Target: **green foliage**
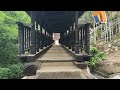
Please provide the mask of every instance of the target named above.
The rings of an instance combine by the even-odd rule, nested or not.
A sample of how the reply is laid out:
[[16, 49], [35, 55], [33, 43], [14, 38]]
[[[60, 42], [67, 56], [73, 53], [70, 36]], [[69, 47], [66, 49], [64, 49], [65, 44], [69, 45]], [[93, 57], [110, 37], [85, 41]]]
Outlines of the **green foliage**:
[[18, 48], [17, 40], [18, 34], [18, 28], [16, 22], [19, 21], [23, 22], [24, 23], [30, 23], [30, 17], [23, 11], [0, 11], [0, 67], [1, 65], [0, 72], [0, 78], [3, 79], [1, 78], [5, 79], [10, 78], [8, 79], [13, 78], [20, 78], [22, 75], [22, 66], [19, 61], [20, 60], [17, 60]]
[[93, 47], [91, 47], [90, 52], [93, 56], [89, 62], [89, 66], [91, 67], [96, 65], [96, 63], [106, 58], [106, 54], [104, 52], [100, 52], [97, 48]]
[[94, 22], [91, 11], [85, 11], [85, 13], [81, 16], [79, 20], [81, 24], [92, 23]]
[[20, 64], [14, 64], [10, 66], [9, 67], [9, 68], [11, 72], [10, 77], [8, 78], [13, 79], [21, 79], [23, 76], [23, 65], [19, 63]]
[[9, 79], [11, 72], [9, 68], [0, 68], [0, 79]]
[[23, 76], [22, 72], [23, 74], [22, 70], [23, 72], [23, 65], [19, 63], [18, 64], [14, 64], [5, 68], [0, 68], [0, 79], [21, 79]]

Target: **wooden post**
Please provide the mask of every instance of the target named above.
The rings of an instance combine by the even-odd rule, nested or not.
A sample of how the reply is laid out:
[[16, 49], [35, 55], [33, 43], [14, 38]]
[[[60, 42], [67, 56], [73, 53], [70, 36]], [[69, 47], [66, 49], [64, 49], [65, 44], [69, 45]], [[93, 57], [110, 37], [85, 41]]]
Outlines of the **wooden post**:
[[50, 35], [51, 43], [50, 44], [54, 43], [53, 42], [53, 36], [52, 38], [53, 34], [51, 32]]
[[39, 37], [38, 24], [38, 19], [36, 17], [36, 42], [37, 40], [36, 44], [37, 52], [39, 52]]
[[28, 42], [29, 44], [28, 35], [28, 27], [26, 27], [26, 30], [27, 34], [26, 32], [27, 38], [26, 36], [27, 44], [26, 42], [27, 45], [26, 46], [28, 50]]
[[70, 26], [69, 33], [69, 49], [71, 49], [71, 31], [72, 31]]
[[31, 35], [31, 28], [29, 28], [28, 32], [29, 30], [29, 45], [28, 43], [29, 49], [30, 47], [31, 43], [30, 45]]
[[94, 44], [96, 47], [96, 30], [95, 23], [93, 23], [94, 30], [93, 28], [94, 32]]
[[42, 28], [42, 22], [41, 18], [39, 18], [40, 24], [40, 49], [43, 49], [43, 43], [42, 40], [43, 42], [43, 38], [42, 31], [43, 31]]
[[85, 46], [86, 46], [85, 50], [87, 54], [90, 54], [90, 23], [87, 23], [85, 26]]
[[78, 11], [76, 11], [75, 14], [75, 54], [78, 54], [79, 52], [79, 37], [78, 24]]
[[23, 26], [21, 22], [16, 22], [16, 23], [18, 26], [18, 53], [19, 55], [24, 54], [24, 48], [22, 47], [24, 47], [23, 43], [22, 39], [23, 40], [22, 34], [23, 30]]
[[31, 11], [31, 21], [33, 25], [32, 24], [31, 33], [31, 54], [36, 54], [36, 44], [35, 31], [35, 18], [34, 11]]
[[26, 50], [26, 27], [24, 27], [24, 47]]
[[75, 14], [75, 54], [78, 54], [79, 52], [79, 38], [78, 25], [78, 11], [76, 11]]
[[64, 38], [63, 33], [60, 33], [60, 42], [63, 46], [63, 40]]
[[45, 29], [45, 39], [44, 37], [45, 41], [45, 47], [47, 47], [47, 31]]
[[[75, 37], [74, 32], [74, 23], [72, 24], [71, 37], [71, 45], [72, 51], [75, 51], [75, 39], [74, 35]], [[76, 21], [75, 20], [75, 12], [72, 17], [72, 22]]]
[[84, 28], [82, 27], [80, 31], [81, 31], [81, 38], [80, 43], [81, 47], [81, 51], [82, 53], [83, 45], [83, 34]]

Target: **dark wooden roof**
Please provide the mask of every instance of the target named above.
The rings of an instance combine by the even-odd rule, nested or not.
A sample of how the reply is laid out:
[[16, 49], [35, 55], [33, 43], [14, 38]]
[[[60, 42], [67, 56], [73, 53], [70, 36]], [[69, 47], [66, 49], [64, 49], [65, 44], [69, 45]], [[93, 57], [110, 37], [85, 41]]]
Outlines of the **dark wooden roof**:
[[[73, 20], [75, 19], [71, 18], [75, 15], [75, 11], [33, 11], [34, 15], [35, 16], [41, 19], [42, 20], [43, 28], [47, 30], [49, 32], [65, 32], [68, 28], [69, 30], [69, 27], [75, 22]], [[85, 12], [83, 11], [79, 11], [79, 17]], [[31, 15], [30, 11], [26, 11], [26, 12], [30, 17]]]

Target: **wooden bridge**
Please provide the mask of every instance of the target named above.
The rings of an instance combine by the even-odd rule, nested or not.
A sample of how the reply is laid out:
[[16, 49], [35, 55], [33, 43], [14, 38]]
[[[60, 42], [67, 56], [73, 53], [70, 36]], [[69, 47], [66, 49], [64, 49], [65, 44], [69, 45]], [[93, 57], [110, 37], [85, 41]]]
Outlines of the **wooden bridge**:
[[[88, 23], [83, 25], [79, 25], [78, 22], [79, 17], [81, 17], [84, 12], [85, 11], [26, 11], [26, 12], [31, 18], [31, 24], [25, 24], [21, 22], [17, 22], [18, 26], [18, 31], [19, 35], [18, 38], [19, 54], [18, 56], [23, 63], [26, 64], [27, 62], [28, 66], [27, 69], [25, 68], [26, 72], [30, 65], [28, 64], [31, 63], [37, 63], [37, 66], [41, 66], [40, 67], [36, 69], [34, 74], [29, 73], [29, 75], [27, 74], [28, 76], [37, 75], [39, 79], [44, 78], [82, 78], [81, 73], [80, 65], [82, 62], [90, 60], [91, 55], [90, 54], [90, 31], [89, 33], [90, 24]], [[60, 39], [59, 41], [60, 45], [54, 45], [53, 34], [54, 33], [60, 33]], [[33, 72], [33, 71], [29, 69], [28, 72]], [[54, 74], [52, 73], [51, 75], [51, 72], [54, 72]], [[79, 63], [79, 64], [77, 63], [78, 61]]]

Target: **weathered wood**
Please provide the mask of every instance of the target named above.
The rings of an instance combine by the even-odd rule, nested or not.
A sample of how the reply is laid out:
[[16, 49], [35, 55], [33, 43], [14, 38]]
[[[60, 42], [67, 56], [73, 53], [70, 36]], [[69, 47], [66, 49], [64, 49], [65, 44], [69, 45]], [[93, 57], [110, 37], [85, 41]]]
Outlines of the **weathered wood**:
[[31, 32], [31, 28], [28, 28], [29, 36], [28, 35], [29, 41], [29, 45], [28, 43], [29, 49], [31, 44], [30, 43]]
[[85, 33], [85, 37], [84, 35], [85, 39], [85, 46], [86, 46], [85, 50], [88, 55], [90, 54], [90, 23], [88, 23], [87, 25], [86, 23], [85, 30], [86, 28]]
[[35, 29], [35, 16], [33, 11], [31, 11], [31, 21], [33, 25], [31, 29], [31, 54], [36, 54], [36, 42]]
[[24, 54], [25, 53], [24, 48], [24, 37], [25, 39], [24, 34], [24, 27], [21, 32], [21, 54]]
[[42, 33], [43, 31], [42, 26], [42, 22], [41, 18], [39, 18], [40, 24], [40, 49], [43, 49], [43, 43], [42, 40], [43, 42], [43, 37]]
[[72, 26], [72, 51], [75, 51], [75, 34], [74, 27], [74, 23]]
[[79, 52], [79, 38], [78, 25], [78, 11], [76, 11], [75, 14], [75, 53], [78, 54]]
[[93, 27], [94, 35], [94, 45], [96, 45], [96, 27], [95, 23], [93, 23]]
[[24, 27], [24, 47], [26, 50], [26, 27]]
[[69, 48], [70, 50], [72, 45], [71, 44], [71, 34], [72, 30], [70, 26], [69, 33]]
[[38, 21], [36, 17], [36, 48], [38, 53], [39, 51], [39, 36], [38, 25]]
[[47, 47], [47, 31], [45, 29], [45, 38], [44, 36], [45, 43], [45, 47]]
[[83, 43], [83, 28], [81, 28], [79, 29], [80, 35], [80, 47], [82, 53]]
[[23, 52], [22, 51], [22, 34], [21, 36], [23, 28], [22, 26], [24, 25], [20, 22], [16, 22], [16, 23], [18, 26], [18, 53], [20, 56]]
[[27, 38], [26, 36], [27, 40], [27, 44], [26, 47], [28, 50], [29, 46], [28, 45], [29, 41], [28, 36], [29, 38], [28, 33], [28, 27], [26, 27], [26, 32]]

